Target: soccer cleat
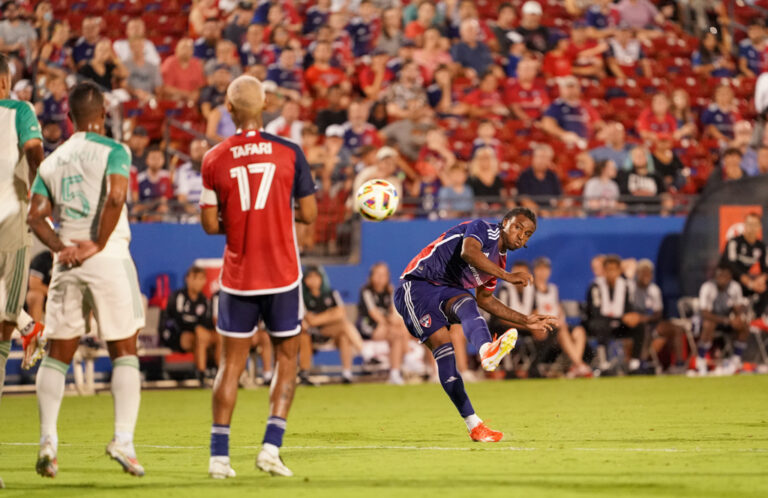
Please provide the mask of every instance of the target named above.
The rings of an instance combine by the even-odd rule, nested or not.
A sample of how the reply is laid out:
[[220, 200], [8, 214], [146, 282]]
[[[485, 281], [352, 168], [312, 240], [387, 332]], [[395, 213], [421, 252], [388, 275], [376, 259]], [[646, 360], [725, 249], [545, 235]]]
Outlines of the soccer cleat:
[[494, 431], [486, 426], [485, 423], [481, 422], [470, 431], [470, 436], [473, 441], [480, 442], [500, 442], [503, 438], [503, 433], [498, 431]]
[[480, 350], [481, 362], [482, 368], [486, 371], [495, 371], [503, 358], [515, 347], [518, 336], [518, 332], [515, 328], [511, 328], [501, 336], [494, 339], [491, 343], [487, 343], [482, 346]]
[[[30, 369], [43, 357], [44, 353], [45, 341], [42, 332], [44, 328], [43, 324], [39, 322], [31, 322], [27, 327], [31, 326], [31, 330], [26, 335], [22, 335], [23, 356], [22, 367], [24, 369]], [[32, 338], [36, 338], [35, 342]]]
[[224, 479], [236, 477], [236, 472], [231, 468], [229, 457], [221, 456], [210, 457], [209, 466], [209, 476], [214, 479]]
[[145, 475], [144, 467], [138, 462], [132, 444], [120, 444], [114, 438], [108, 445], [106, 449], [106, 454], [116, 461], [122, 466], [124, 471], [135, 476], [140, 477]]
[[258, 455], [256, 461], [256, 467], [265, 472], [269, 473], [273, 476], [293, 477], [293, 472], [286, 467], [280, 456], [271, 453], [264, 449], [262, 449]]
[[58, 467], [56, 454], [56, 450], [50, 440], [46, 439], [41, 446], [38, 454], [38, 458], [36, 464], [36, 471], [40, 476], [53, 478], [57, 475]]

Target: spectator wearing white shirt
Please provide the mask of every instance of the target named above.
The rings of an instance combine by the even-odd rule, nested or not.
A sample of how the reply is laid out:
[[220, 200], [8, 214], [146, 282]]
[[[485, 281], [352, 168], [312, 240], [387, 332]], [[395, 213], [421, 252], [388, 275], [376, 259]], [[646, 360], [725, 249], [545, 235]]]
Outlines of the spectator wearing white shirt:
[[265, 127], [265, 132], [288, 139], [298, 145], [301, 145], [301, 134], [303, 127], [303, 123], [300, 119], [300, 107], [298, 102], [288, 99], [284, 104], [280, 117], [273, 120]]
[[615, 180], [617, 173], [617, 168], [615, 164], [612, 160], [604, 160], [599, 162], [595, 165], [594, 174], [586, 183], [584, 187], [583, 195], [587, 209], [591, 211], [615, 211], [619, 206], [618, 202], [620, 195], [619, 187]]
[[132, 52], [130, 44], [131, 40], [142, 40], [144, 60], [148, 63], [159, 67], [161, 63], [161, 59], [154, 44], [145, 37], [146, 27], [144, 22], [140, 17], [129, 20], [126, 26], [126, 39], [116, 40], [112, 46], [117, 56], [124, 62], [129, 61], [132, 57]]
[[179, 204], [182, 210], [189, 214], [195, 214], [199, 212], [198, 204], [202, 190], [202, 184], [201, 169], [202, 159], [205, 153], [210, 148], [206, 139], [194, 139], [190, 145], [190, 160], [181, 165], [175, 172], [174, 181], [174, 193]]

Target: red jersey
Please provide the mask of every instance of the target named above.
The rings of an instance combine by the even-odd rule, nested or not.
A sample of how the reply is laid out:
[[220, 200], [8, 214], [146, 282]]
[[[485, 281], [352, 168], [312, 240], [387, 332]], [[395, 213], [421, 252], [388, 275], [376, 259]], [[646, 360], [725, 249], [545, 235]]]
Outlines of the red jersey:
[[201, 197], [201, 207], [218, 207], [226, 236], [226, 243], [220, 280], [221, 288], [230, 294], [243, 295], [259, 295], [286, 292], [300, 284], [301, 269], [294, 225], [294, 200], [314, 194], [315, 188], [307, 161], [300, 147], [284, 139], [263, 132], [247, 131], [231, 136], [207, 152], [202, 163], [203, 191]]
[[532, 119], [538, 119], [551, 102], [546, 87], [540, 84], [535, 83], [528, 89], [523, 88], [517, 81], [507, 85], [505, 89], [504, 100], [507, 105], [518, 104], [526, 113]]
[[567, 76], [572, 74], [572, 61], [570, 56], [566, 53], [556, 54], [554, 52], [550, 52], [545, 55], [542, 66], [543, 73], [551, 77], [558, 77]]
[[315, 65], [311, 65], [305, 72], [304, 79], [308, 86], [314, 90], [314, 86], [319, 85], [327, 89], [334, 85], [339, 84], [347, 80], [347, 76], [341, 69], [333, 67], [322, 69]]
[[666, 133], [674, 133], [677, 129], [677, 120], [669, 113], [662, 119], [660, 119], [654, 115], [650, 108], [649, 108], [642, 111], [637, 120], [637, 131], [652, 132], [659, 134]]

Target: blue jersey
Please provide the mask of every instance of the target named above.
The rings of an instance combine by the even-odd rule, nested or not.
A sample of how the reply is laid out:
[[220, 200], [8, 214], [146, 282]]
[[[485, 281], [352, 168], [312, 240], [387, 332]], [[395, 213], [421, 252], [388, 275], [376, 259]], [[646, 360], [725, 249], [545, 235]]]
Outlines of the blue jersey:
[[316, 32], [319, 28], [327, 23], [330, 13], [331, 12], [320, 10], [316, 5], [308, 9], [305, 17], [305, 21], [303, 29], [303, 34], [306, 35]]
[[371, 25], [363, 20], [361, 17], [354, 17], [349, 23], [346, 28], [347, 31], [352, 39], [354, 56], [357, 58], [361, 57], [367, 54], [370, 50], [373, 39], [373, 31]]
[[494, 276], [480, 271], [470, 265], [461, 258], [461, 250], [464, 239], [468, 237], [476, 238], [482, 245], [482, 251], [488, 258], [502, 269], [506, 269], [506, 252], [501, 253], [499, 249], [499, 240], [502, 228], [499, 224], [490, 223], [479, 219], [463, 223], [448, 230], [422, 250], [408, 265], [400, 278], [406, 280], [418, 280], [427, 281], [437, 285], [441, 285], [467, 289], [473, 289], [481, 286], [489, 290], [495, 289], [497, 280]]
[[89, 61], [93, 58], [95, 47], [95, 45], [90, 43], [86, 41], [84, 37], [80, 37], [75, 43], [72, 51], [72, 55], [75, 63], [79, 65], [81, 61]]
[[588, 111], [581, 105], [571, 106], [562, 99], [558, 97], [543, 114], [556, 120], [559, 127], [565, 131], [572, 132], [583, 138], [588, 138], [590, 133], [590, 116]]
[[723, 110], [713, 103], [701, 114], [701, 121], [704, 126], [712, 125], [725, 136], [730, 139], [734, 139], [734, 133], [733, 128], [735, 123], [739, 118], [734, 112], [728, 112]]
[[194, 42], [193, 51], [193, 55], [197, 58], [206, 61], [215, 58], [215, 44], [211, 45], [202, 37], [200, 37]]
[[744, 39], [739, 44], [739, 57], [746, 59], [748, 69], [759, 75], [762, 71], [763, 59], [762, 55], [752, 43], [749, 39]]
[[279, 88], [280, 87], [302, 92], [303, 86], [301, 70], [295, 69], [287, 69], [283, 68], [277, 63], [276, 63], [269, 66], [266, 79], [275, 82]]

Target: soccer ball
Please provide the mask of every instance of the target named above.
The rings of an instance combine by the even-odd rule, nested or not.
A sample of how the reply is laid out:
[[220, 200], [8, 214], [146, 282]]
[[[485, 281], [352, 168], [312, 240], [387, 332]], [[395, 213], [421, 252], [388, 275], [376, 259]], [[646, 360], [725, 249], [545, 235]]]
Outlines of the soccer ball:
[[359, 188], [356, 194], [356, 208], [363, 218], [373, 221], [381, 221], [389, 217], [395, 213], [399, 203], [399, 198], [397, 190], [394, 185], [385, 180], [378, 179], [374, 179], [366, 182]]

